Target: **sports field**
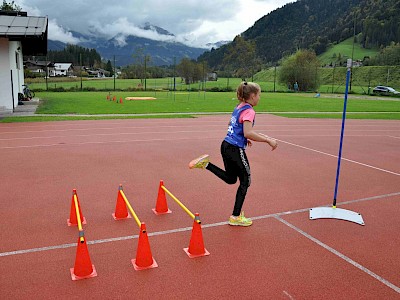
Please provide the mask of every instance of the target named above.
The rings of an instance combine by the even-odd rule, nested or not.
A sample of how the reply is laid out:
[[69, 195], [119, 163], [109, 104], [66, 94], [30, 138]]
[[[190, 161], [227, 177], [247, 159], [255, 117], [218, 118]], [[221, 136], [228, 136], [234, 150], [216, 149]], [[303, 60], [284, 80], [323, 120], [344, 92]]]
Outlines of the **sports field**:
[[[341, 119], [294, 119], [265, 114], [257, 114], [256, 129], [279, 140], [279, 148], [272, 152], [264, 144], [255, 144], [247, 150], [252, 174], [252, 182], [244, 206], [246, 216], [253, 218], [253, 226], [246, 228], [231, 227], [226, 223], [232, 210], [236, 186], [228, 186], [205, 170], [188, 170], [187, 163], [199, 154], [208, 153], [215, 164], [223, 165], [218, 149], [226, 131], [229, 113], [187, 119], [97, 120], [0, 124], [0, 153], [2, 160], [0, 192], [2, 196], [0, 262], [0, 293], [4, 299], [228, 299], [241, 297], [247, 299], [400, 299], [399, 217], [400, 207], [400, 122], [396, 120], [347, 120], [345, 132], [337, 207], [360, 213], [366, 225], [335, 219], [309, 220], [309, 208], [331, 206], [334, 192]], [[70, 268], [74, 267], [78, 238], [78, 228], [67, 226], [73, 189], [77, 190], [82, 211], [87, 223], [83, 225], [91, 260], [97, 270], [97, 277], [76, 281], [71, 280]], [[146, 223], [151, 251], [159, 267], [136, 272], [130, 261], [136, 256], [139, 230], [134, 218], [117, 221], [113, 219], [120, 184], [141, 221]], [[173, 213], [159, 216], [153, 213], [160, 181], [192, 211], [200, 214], [204, 244], [210, 255], [191, 259], [182, 249], [189, 246], [193, 221], [170, 197], [166, 198]]]
[[[168, 91], [134, 92], [121, 91], [117, 92], [63, 92], [57, 93], [51, 92], [36, 93], [40, 102], [35, 114], [28, 117], [9, 116], [1, 120], [0, 122], [19, 122], [84, 119], [88, 117], [92, 119], [121, 118], [167, 118], [190, 117], [200, 114], [207, 114], [230, 113], [237, 104], [236, 92], [190, 92]], [[256, 108], [257, 113], [268, 113], [293, 118], [342, 118], [343, 106], [343, 94], [322, 94], [317, 98], [315, 94], [305, 93], [275, 93], [263, 92], [259, 103]], [[393, 97], [381, 97], [361, 95], [348, 95], [347, 119], [377, 119], [400, 120], [400, 99]]]

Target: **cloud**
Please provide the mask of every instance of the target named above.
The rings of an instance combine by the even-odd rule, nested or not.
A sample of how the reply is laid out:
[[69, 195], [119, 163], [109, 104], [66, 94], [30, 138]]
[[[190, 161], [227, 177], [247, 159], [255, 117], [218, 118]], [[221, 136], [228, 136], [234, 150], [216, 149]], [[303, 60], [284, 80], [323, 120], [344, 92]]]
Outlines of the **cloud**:
[[[57, 19], [49, 18], [48, 29], [48, 39], [58, 41], [65, 42], [63, 43], [77, 44], [80, 40], [72, 35], [72, 33], [68, 30], [57, 24]], [[44, 16], [47, 14], [43, 14], [40, 9], [35, 6], [31, 6], [26, 4], [24, 0], [14, 2], [21, 7], [23, 11], [28, 12], [28, 16]]]
[[73, 34], [57, 24], [57, 20], [53, 19], [50, 19], [49, 22], [48, 39], [58, 41], [65, 42], [63, 43], [75, 44], [79, 43], [79, 39], [73, 36]]
[[146, 30], [141, 27], [132, 24], [126, 17], [122, 17], [109, 24], [103, 24], [98, 21], [89, 21], [91, 34], [99, 34], [105, 37], [110, 38], [116, 37], [121, 44], [124, 44], [123, 38], [132, 35], [149, 39], [156, 40], [161, 40], [168, 41], [173, 39], [174, 37], [160, 34], [154, 30]]
[[15, 0], [15, 2], [31, 15], [49, 16], [49, 38], [71, 43], [80, 41], [70, 33], [74, 31], [86, 34], [94, 34], [109, 38], [115, 37], [119, 44], [123, 45], [127, 36], [134, 35], [155, 40], [166, 41], [171, 40], [171, 36], [162, 35], [154, 31], [141, 29], [143, 25], [147, 22], [167, 30], [175, 35], [175, 40], [193, 46], [203, 46], [208, 43], [224, 40], [232, 40], [237, 35], [243, 32], [253, 25], [256, 21], [273, 10], [289, 2], [294, 2], [289, 0], [193, 0], [170, 0], [166, 1], [154, 0], [126, 0], [112, 1], [90, 0], [71, 0], [67, 1], [55, 0]]

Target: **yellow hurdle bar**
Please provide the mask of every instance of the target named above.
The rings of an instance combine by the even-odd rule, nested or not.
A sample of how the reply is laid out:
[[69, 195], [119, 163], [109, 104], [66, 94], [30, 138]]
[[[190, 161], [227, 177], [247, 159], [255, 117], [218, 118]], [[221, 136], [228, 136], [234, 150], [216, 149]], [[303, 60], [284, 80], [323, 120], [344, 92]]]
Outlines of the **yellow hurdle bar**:
[[131, 206], [126, 197], [123, 191], [124, 190], [120, 190], [122, 196], [126, 204], [129, 209], [129, 212], [130, 210], [132, 216], [133, 216], [139, 227], [140, 229], [141, 227], [141, 223], [139, 219]]
[[78, 228], [80, 235], [80, 242], [83, 243], [84, 241], [84, 237], [82, 225], [81, 220], [78, 204], [77, 196], [78, 195], [74, 194], [74, 202], [76, 214], [77, 218]]
[[[186, 207], [164, 186], [163, 185], [161, 186], [164, 191], [175, 200], [180, 207], [193, 219], [195, 219], [195, 215]], [[200, 223], [200, 220], [196, 220], [197, 223]]]

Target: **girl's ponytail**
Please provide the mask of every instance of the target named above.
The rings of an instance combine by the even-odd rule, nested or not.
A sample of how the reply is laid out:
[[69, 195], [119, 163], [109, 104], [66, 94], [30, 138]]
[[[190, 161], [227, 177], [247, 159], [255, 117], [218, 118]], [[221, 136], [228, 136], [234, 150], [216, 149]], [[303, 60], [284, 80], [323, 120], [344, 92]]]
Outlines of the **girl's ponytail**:
[[262, 90], [261, 89], [260, 87], [257, 83], [242, 81], [244, 82], [241, 82], [237, 89], [237, 97], [239, 101], [244, 102], [249, 99], [251, 94], [257, 93]]

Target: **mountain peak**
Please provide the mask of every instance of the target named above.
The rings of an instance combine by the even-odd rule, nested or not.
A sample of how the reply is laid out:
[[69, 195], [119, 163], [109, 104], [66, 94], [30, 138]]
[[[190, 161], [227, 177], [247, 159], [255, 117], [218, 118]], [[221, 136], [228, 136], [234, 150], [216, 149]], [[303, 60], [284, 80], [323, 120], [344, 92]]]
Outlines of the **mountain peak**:
[[146, 22], [144, 26], [141, 27], [142, 29], [147, 30], [153, 31], [158, 33], [159, 34], [164, 35], [171, 36], [175, 37], [175, 35], [164, 29], [155, 25], [150, 24], [152, 23]]

